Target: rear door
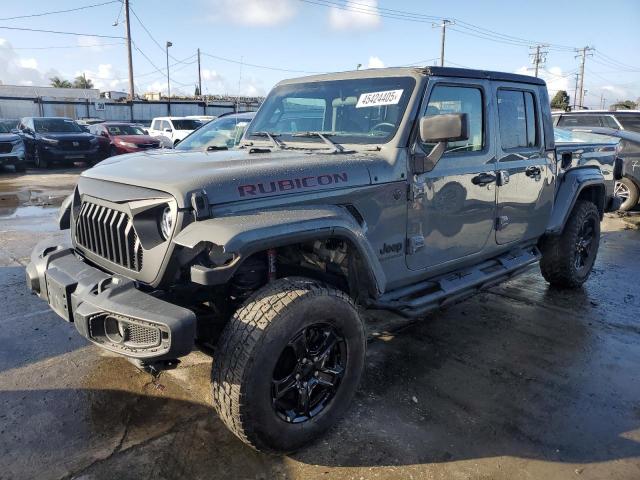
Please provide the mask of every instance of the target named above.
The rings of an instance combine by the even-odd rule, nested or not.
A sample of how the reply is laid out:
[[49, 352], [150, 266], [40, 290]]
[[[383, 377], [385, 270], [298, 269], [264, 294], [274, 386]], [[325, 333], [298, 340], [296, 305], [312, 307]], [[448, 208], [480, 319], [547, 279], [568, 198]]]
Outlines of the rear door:
[[545, 231], [553, 203], [554, 193], [554, 174], [551, 167], [554, 160], [552, 154], [546, 155], [540, 101], [537, 87], [533, 85], [493, 82], [497, 116], [493, 117], [497, 122], [497, 139], [496, 143], [498, 163], [496, 238], [497, 244], [506, 244], [536, 238]]
[[[491, 94], [489, 81], [477, 79], [432, 79], [428, 87], [420, 116], [459, 113], [467, 113], [469, 135], [468, 139], [449, 143], [443, 156], [431, 171], [413, 176], [413, 198], [409, 206], [407, 230], [408, 234], [407, 264], [410, 269], [421, 269], [446, 268], [446, 263], [468, 257], [471, 262], [475, 254], [483, 254], [494, 245], [493, 234], [496, 208], [495, 173], [495, 152], [491, 133], [493, 128], [490, 122]], [[428, 154], [434, 145], [422, 143], [416, 138], [416, 148]]]

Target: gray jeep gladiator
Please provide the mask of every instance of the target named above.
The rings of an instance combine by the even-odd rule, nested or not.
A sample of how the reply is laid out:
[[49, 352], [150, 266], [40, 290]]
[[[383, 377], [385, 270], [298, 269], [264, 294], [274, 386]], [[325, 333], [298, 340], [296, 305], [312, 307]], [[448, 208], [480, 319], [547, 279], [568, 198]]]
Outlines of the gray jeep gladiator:
[[263, 451], [293, 451], [318, 436], [346, 411], [359, 383], [365, 360], [364, 309], [385, 309], [413, 319], [509, 278], [538, 261], [542, 274], [554, 288], [580, 287], [590, 274], [599, 246], [600, 222], [605, 211], [617, 205], [607, 195], [603, 176], [598, 166], [562, 164], [555, 149], [548, 95], [544, 82], [536, 78], [503, 73], [434, 67], [356, 71], [283, 81], [274, 88], [247, 129], [239, 149], [220, 152], [145, 152], [111, 158], [84, 172], [59, 213], [60, 229], [70, 229], [68, 244], [43, 243], [35, 249], [27, 269], [27, 285], [92, 343], [148, 366], [158, 366], [188, 354], [198, 343], [215, 344], [212, 376], [214, 407], [230, 430], [250, 446]]

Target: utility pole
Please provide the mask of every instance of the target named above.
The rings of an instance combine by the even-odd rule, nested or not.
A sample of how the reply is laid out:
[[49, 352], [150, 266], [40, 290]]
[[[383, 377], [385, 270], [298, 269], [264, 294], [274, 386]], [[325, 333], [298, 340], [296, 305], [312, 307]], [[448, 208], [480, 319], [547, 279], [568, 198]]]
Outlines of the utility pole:
[[600, 106], [600, 108], [604, 110], [605, 100], [604, 95], [605, 94], [601, 93]]
[[169, 56], [168, 49], [172, 46], [172, 42], [168, 41], [166, 43], [166, 57], [167, 79], [167, 88], [168, 92], [167, 97], [168, 101], [167, 105], [168, 109], [168, 114], [170, 117], [171, 113], [171, 105], [170, 82], [169, 61]]
[[576, 57], [581, 56], [580, 77], [580, 84], [579, 88], [580, 96], [579, 96], [581, 104], [581, 108], [583, 107], [584, 93], [584, 72], [586, 57], [589, 55], [594, 55], [589, 51], [596, 50], [592, 47], [586, 46], [575, 51], [579, 53]]
[[578, 83], [579, 75], [577, 72], [575, 75], [575, 83], [573, 99], [573, 105], [572, 110], [574, 110], [575, 112], [576, 106], [576, 102], [578, 94]]
[[539, 65], [546, 63], [546, 56], [548, 52], [542, 49], [548, 46], [544, 44], [539, 44], [534, 47], [530, 47], [531, 50], [535, 48], [535, 52], [530, 54], [532, 58], [532, 62], [534, 65], [535, 73], [535, 77], [538, 77], [539, 71]]
[[445, 46], [446, 31], [446, 27], [452, 25], [456, 23], [446, 19], [443, 19], [441, 24], [432, 24], [432, 28], [442, 28], [441, 35], [441, 47], [440, 62], [440, 66], [444, 66]]
[[126, 37], [128, 57], [129, 88], [129, 93], [130, 99], [133, 103], [134, 97], [133, 63], [132, 61], [132, 47], [130, 27], [129, 4], [129, 0], [124, 0], [125, 19], [126, 29]]
[[202, 99], [203, 96], [202, 91], [201, 70], [200, 50], [198, 47], [197, 51], [198, 69], [198, 89], [199, 95]]

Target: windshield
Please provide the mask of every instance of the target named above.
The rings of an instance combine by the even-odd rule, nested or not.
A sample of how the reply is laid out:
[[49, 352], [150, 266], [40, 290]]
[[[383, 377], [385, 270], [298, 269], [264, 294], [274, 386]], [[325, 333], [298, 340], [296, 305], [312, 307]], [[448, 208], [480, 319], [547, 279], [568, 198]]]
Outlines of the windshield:
[[245, 130], [251, 119], [235, 117], [223, 117], [210, 122], [188, 136], [174, 148], [181, 150], [201, 150], [210, 147], [224, 147], [231, 148], [239, 143]]
[[635, 132], [640, 133], [640, 115], [619, 115], [615, 117], [622, 125], [625, 130], [629, 130]]
[[173, 119], [172, 122], [175, 130], [194, 130], [202, 126], [202, 122], [192, 119], [183, 119], [177, 120]]
[[116, 135], [114, 136], [123, 135], [145, 135], [145, 131], [141, 128], [133, 125], [121, 124], [123, 125], [107, 125], [106, 127], [111, 135]]
[[72, 119], [52, 118], [46, 119], [40, 118], [38, 119], [34, 119], [34, 127], [36, 132], [41, 133], [78, 133], [83, 131]]
[[562, 128], [554, 128], [554, 139], [556, 143], [612, 143], [614, 144], [619, 142], [618, 138], [596, 133], [571, 130], [567, 130]]
[[279, 135], [283, 141], [323, 142], [322, 138], [306, 137], [297, 137], [293, 134], [313, 131], [331, 134], [332, 140], [342, 143], [385, 143], [393, 137], [403, 117], [406, 107], [415, 85], [415, 80], [410, 77], [382, 77], [302, 83], [278, 86], [271, 92], [260, 109], [247, 131], [246, 137], [251, 137], [253, 133], [266, 132]]

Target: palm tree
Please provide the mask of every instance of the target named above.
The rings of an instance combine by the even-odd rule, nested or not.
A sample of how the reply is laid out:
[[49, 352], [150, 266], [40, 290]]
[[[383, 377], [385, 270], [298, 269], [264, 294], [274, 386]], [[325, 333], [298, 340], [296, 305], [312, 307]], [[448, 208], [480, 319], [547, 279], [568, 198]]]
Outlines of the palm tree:
[[73, 83], [73, 87], [76, 88], [86, 89], [90, 89], [94, 88], [93, 82], [89, 79], [87, 79], [84, 73], [83, 74], [76, 77]]
[[61, 88], [72, 88], [72, 85], [70, 81], [61, 78], [57, 76], [55, 76], [50, 78], [51, 85], [52, 87]]

